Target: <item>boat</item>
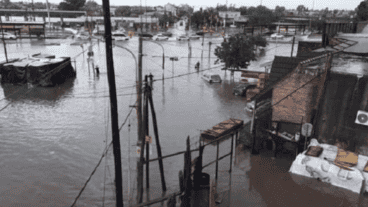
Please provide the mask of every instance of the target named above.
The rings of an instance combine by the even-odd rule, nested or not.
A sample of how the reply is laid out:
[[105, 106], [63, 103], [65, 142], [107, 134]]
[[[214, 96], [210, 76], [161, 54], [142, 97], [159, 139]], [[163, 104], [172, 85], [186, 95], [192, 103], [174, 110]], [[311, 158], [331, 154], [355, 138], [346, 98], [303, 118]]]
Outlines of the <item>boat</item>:
[[204, 73], [202, 76], [202, 80], [203, 79], [209, 82], [210, 83], [220, 83], [222, 82], [221, 77], [217, 74], [208, 73]]
[[45, 87], [63, 83], [66, 79], [71, 78], [76, 76], [76, 72], [72, 66], [70, 57], [60, 57], [56, 58], [54, 55], [44, 54], [38, 53], [31, 56], [31, 57], [20, 59], [16, 61], [6, 63], [0, 63], [1, 83], [26, 84], [39, 85]]

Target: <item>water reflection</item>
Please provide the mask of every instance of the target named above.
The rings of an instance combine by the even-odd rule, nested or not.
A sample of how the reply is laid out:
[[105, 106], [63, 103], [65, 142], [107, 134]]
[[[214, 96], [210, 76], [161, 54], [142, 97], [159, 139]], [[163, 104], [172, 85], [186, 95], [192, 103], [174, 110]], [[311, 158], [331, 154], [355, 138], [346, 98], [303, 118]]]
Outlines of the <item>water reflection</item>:
[[70, 78], [63, 83], [54, 87], [34, 87], [26, 85], [1, 84], [4, 92], [4, 96], [7, 100], [15, 102], [16, 101], [21, 101], [28, 100], [34, 102], [41, 103], [39, 104], [46, 103], [43, 101], [47, 101], [51, 103], [55, 103], [67, 95], [71, 93], [74, 83], [75, 78]]

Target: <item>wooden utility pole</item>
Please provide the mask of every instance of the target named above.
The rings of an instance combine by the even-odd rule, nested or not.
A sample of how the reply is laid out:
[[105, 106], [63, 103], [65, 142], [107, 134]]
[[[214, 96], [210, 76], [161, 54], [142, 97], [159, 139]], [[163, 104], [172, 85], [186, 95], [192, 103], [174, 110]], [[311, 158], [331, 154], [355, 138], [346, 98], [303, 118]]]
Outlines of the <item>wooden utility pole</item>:
[[291, 58], [293, 55], [293, 53], [295, 41], [295, 35], [293, 38], [291, 52]]
[[[161, 149], [158, 132], [158, 130], [156, 116], [153, 103], [152, 94], [152, 80], [153, 76], [151, 74], [150, 77], [150, 84], [148, 93], [149, 105], [150, 103], [152, 118], [154, 131], [155, 137], [156, 146], [158, 157], [158, 158], [162, 158], [162, 154]], [[166, 191], [166, 186], [164, 172], [163, 163], [162, 159], [159, 159], [159, 165], [161, 180], [162, 187], [163, 191]]]
[[[149, 116], [148, 105], [149, 93], [150, 87], [148, 83], [148, 75], [145, 75], [145, 79], [144, 96], [144, 106], [143, 110], [144, 122], [144, 133], [146, 139], [149, 136]], [[149, 163], [150, 162], [146, 162], [146, 188], [149, 188]], [[149, 142], [145, 139], [144, 141], [146, 142], [146, 160], [148, 161], [149, 159]]]
[[138, 71], [137, 96], [137, 109], [138, 129], [138, 146], [141, 146], [140, 151], [141, 155], [138, 161], [137, 170], [138, 175], [137, 178], [137, 202], [141, 204], [143, 197], [143, 165], [144, 145], [144, 134], [142, 131], [142, 38], [140, 35], [139, 40], [139, 48], [138, 67]]
[[115, 167], [115, 176], [116, 198], [116, 206], [121, 207], [123, 206], [122, 173], [121, 162], [120, 141], [118, 121], [118, 111], [116, 91], [115, 79], [113, 57], [112, 45], [111, 32], [111, 28], [110, 9], [109, 0], [103, 0], [103, 1], [105, 32], [106, 59], [108, 78], [111, 110], [112, 130], [112, 138]]
[[8, 63], [8, 59], [7, 55], [6, 44], [4, 39], [3, 26], [2, 22], [2, 18], [0, 15], [0, 20], [1, 28], [2, 38], [4, 49], [6, 60], [7, 64]]

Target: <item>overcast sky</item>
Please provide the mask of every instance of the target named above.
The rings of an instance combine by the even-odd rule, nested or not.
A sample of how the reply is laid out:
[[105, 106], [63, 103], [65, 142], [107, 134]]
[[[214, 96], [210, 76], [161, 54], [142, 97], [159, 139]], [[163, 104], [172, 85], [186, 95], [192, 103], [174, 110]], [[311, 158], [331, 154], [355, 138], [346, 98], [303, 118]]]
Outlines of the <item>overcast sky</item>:
[[[261, 4], [269, 8], [269, 9], [273, 9], [277, 6], [283, 6], [287, 9], [295, 9], [299, 5], [303, 5], [312, 10], [314, 2], [314, 9], [323, 9], [327, 7], [331, 10], [337, 9], [342, 10], [353, 10], [359, 5], [362, 0], [242, 0], [244, 1], [236, 0], [228, 0], [227, 4], [235, 4], [237, 7], [244, 6], [248, 7], [253, 6], [257, 6]], [[114, 5], [118, 6], [123, 5], [130, 5], [128, 6], [138, 5], [142, 4], [142, 6], [155, 6], [160, 5], [162, 6], [168, 3], [171, 3], [175, 5], [185, 4], [189, 4], [191, 6], [195, 6], [195, 11], [201, 7], [205, 8], [209, 6], [216, 7], [217, 3], [226, 5], [226, 0], [219, 1], [207, 0], [177, 0], [173, 1], [163, 0], [132, 0], [128, 1], [122, 0], [110, 0], [110, 5]], [[55, 3], [59, 4], [62, 0], [49, 0], [50, 3]], [[95, 0], [98, 4], [102, 5], [102, 0]], [[28, 2], [32, 0], [22, 0]], [[34, 0], [34, 2], [38, 2], [40, 0]]]

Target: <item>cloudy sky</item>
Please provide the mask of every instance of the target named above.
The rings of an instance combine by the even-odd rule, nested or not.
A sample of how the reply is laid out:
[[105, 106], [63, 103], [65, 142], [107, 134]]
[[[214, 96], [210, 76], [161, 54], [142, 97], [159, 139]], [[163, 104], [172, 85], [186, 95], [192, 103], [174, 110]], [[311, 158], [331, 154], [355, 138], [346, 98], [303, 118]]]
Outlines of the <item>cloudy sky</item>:
[[[237, 0], [228, 0], [227, 4], [235, 4], [237, 7], [244, 6], [248, 7], [253, 6], [257, 6], [261, 4], [273, 10], [277, 5], [283, 6], [287, 9], [295, 9], [299, 5], [303, 5], [308, 8], [312, 9], [314, 3], [314, 9], [323, 9], [327, 7], [331, 10], [336, 9], [343, 10], [353, 10], [359, 5], [362, 0], [245, 0], [241, 1]], [[117, 5], [115, 6], [124, 5], [130, 5], [128, 6], [138, 5], [142, 4], [142, 6], [151, 6], [164, 5], [167, 3], [171, 3], [177, 5], [184, 4], [188, 4], [191, 6], [195, 6], [195, 11], [201, 7], [211, 6], [215, 7], [217, 3], [226, 5], [226, 0], [219, 1], [207, 0], [175, 0], [171, 1], [165, 0], [139, 0], [141, 1], [133, 0], [129, 1], [119, 0], [110, 0], [110, 5]], [[49, 0], [50, 3], [60, 3], [62, 0]], [[102, 0], [95, 0], [97, 3], [102, 5]], [[23, 0], [26, 1], [32, 1], [30, 0]], [[33, 0], [36, 2], [39, 0]]]

